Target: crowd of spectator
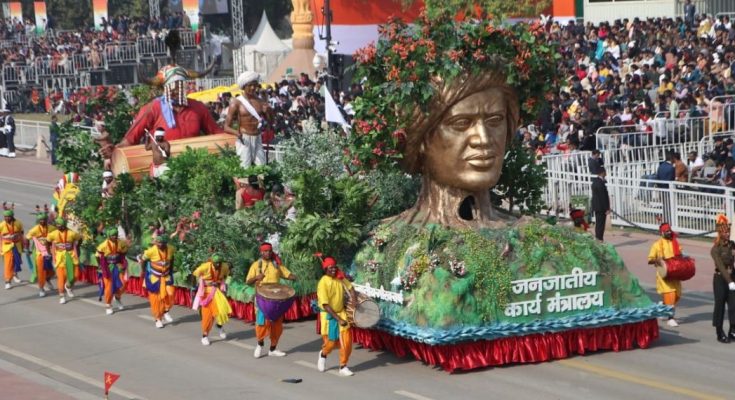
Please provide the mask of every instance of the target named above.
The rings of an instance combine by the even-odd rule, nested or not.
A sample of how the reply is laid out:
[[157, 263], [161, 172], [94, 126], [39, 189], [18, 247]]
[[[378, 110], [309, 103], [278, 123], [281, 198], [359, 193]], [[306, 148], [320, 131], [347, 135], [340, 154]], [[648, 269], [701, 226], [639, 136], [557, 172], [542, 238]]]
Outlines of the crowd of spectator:
[[[624, 19], [608, 23], [579, 25], [572, 21], [565, 25], [554, 22], [547, 25], [549, 40], [558, 43], [562, 57], [558, 67], [559, 77], [563, 83], [558, 92], [548, 94], [549, 106], [541, 112], [536, 123], [520, 130], [518, 134], [526, 146], [540, 152], [596, 149], [599, 142], [596, 133], [600, 127], [618, 127], [607, 131], [617, 137], [616, 145], [640, 145], [696, 139], [706, 134], [732, 129], [735, 125], [735, 107], [717, 97], [735, 93], [735, 26], [726, 15], [716, 19], [710, 16], [688, 14], [688, 18]], [[683, 122], [683, 118], [709, 116], [709, 123], [695, 129]], [[674, 123], [658, 123], [662, 120], [674, 120]]]

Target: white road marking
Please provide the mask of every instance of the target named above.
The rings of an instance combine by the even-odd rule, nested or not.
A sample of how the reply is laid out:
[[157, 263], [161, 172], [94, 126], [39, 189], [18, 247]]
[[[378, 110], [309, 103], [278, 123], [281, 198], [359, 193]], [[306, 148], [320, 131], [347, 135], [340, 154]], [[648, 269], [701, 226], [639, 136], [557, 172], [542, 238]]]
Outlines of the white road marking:
[[239, 341], [232, 340], [228, 340], [224, 342], [226, 343], [235, 346], [243, 348], [249, 350], [254, 350], [255, 348], [255, 346], [245, 343], [243, 343]]
[[[108, 306], [104, 303], [99, 301], [86, 298], [79, 298], [80, 301], [97, 306], [106, 308]], [[67, 300], [67, 304], [69, 301], [71, 300]]]
[[35, 327], [39, 326], [48, 325], [59, 323], [63, 323], [88, 319], [98, 318], [102, 315], [92, 315], [90, 316], [79, 317], [73, 318], [56, 320], [52, 320], [48, 321], [31, 324], [12, 326], [0, 328], [0, 331], [6, 331], [20, 329]]
[[[299, 360], [294, 362], [295, 364], [309, 368], [315, 370], [317, 370], [317, 366], [315, 363], [302, 360]], [[339, 373], [336, 369], [329, 369], [324, 373], [328, 373], [336, 376], [340, 376]]]
[[412, 399], [417, 400], [432, 400], [431, 398], [423, 396], [418, 394], [403, 390], [398, 390], [393, 393]]
[[29, 181], [22, 180], [14, 178], [6, 177], [0, 177], [0, 181], [2, 181], [23, 186], [27, 186], [37, 188], [55, 188], [57, 185], [44, 183]]
[[[0, 351], [22, 359], [37, 365], [67, 376], [90, 385], [103, 389], [104, 389], [104, 385], [102, 377], [102, 371], [100, 371], [100, 379], [94, 379], [61, 366], [54, 364], [51, 362], [34, 356], [5, 346], [0, 344]], [[143, 396], [118, 388], [112, 387], [109, 391], [129, 399], [133, 399], [146, 400]]]
[[136, 316], [147, 321], [155, 322], [155, 320], [152, 316], [148, 315], [140, 315], [140, 314]]

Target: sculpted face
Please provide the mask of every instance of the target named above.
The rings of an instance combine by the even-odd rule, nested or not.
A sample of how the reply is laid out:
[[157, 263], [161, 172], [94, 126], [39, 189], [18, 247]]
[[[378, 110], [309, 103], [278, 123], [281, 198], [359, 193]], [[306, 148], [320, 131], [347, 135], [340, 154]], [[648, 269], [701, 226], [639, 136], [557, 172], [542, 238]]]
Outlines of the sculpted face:
[[434, 132], [429, 135], [423, 145], [424, 171], [435, 181], [440, 184], [473, 192], [488, 190], [498, 182], [501, 172], [508, 133], [507, 106], [502, 89], [493, 88], [474, 94], [462, 100], [449, 109]]

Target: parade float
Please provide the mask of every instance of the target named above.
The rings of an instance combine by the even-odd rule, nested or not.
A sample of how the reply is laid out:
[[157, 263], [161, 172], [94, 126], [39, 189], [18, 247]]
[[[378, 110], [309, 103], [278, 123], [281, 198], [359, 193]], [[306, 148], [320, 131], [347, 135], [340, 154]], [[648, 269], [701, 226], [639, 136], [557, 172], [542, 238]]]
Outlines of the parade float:
[[375, 227], [347, 270], [355, 279], [356, 290], [378, 302], [382, 316], [375, 328], [356, 330], [355, 341], [372, 350], [386, 349], [400, 356], [408, 355], [450, 371], [516, 363], [547, 361], [598, 350], [622, 350], [646, 347], [659, 336], [657, 318], [671, 313], [671, 308], [652, 303], [614, 249], [568, 227], [551, 225], [542, 220], [504, 212], [493, 202], [493, 195], [523, 184], [532, 174], [518, 174], [515, 181], [498, 186], [518, 122], [533, 122], [545, 95], [553, 86], [557, 52], [546, 40], [544, 27], [537, 23], [505, 26], [489, 20], [459, 19], [445, 9], [426, 12], [411, 25], [395, 20], [382, 27], [380, 40], [357, 53], [357, 79], [365, 79], [365, 92], [355, 105], [356, 114], [349, 155], [353, 165], [368, 169], [399, 169], [421, 177], [421, 190], [414, 206]]
[[[72, 125], [63, 126], [60, 137], [61, 169], [80, 173], [65, 206], [67, 215], [78, 221], [85, 238], [81, 250], [87, 282], [98, 280], [93, 250], [106, 226], [118, 226], [131, 243], [131, 258], [149, 245], [153, 234], [168, 234], [178, 251], [174, 263], [175, 303], [191, 306], [194, 283], [190, 272], [215, 251], [225, 256], [233, 273], [226, 290], [236, 318], [254, 320], [254, 290], [243, 282], [261, 241], [276, 237], [283, 263], [300, 278], [292, 283], [297, 299], [285, 315], [287, 321], [313, 316], [312, 301], [321, 270], [314, 253], [336, 256], [363, 297], [377, 303], [382, 316], [374, 327], [356, 328], [355, 341], [367, 348], [407, 355], [449, 371], [563, 358], [592, 351], [644, 348], [659, 336], [656, 318], [671, 314], [671, 308], [651, 303], [614, 249], [572, 229], [528, 216], [539, 212], [544, 170], [512, 138], [518, 123], [534, 121], [546, 93], [555, 86], [556, 50], [547, 43], [542, 25], [505, 25], [484, 19], [456, 18], [456, 10], [432, 9], [411, 25], [395, 20], [382, 27], [380, 41], [356, 53], [356, 79], [364, 83], [364, 94], [353, 103], [356, 113], [351, 135], [342, 135], [313, 120], [302, 122], [302, 133], [280, 143], [284, 158], [278, 163], [243, 169], [233, 149], [227, 146], [182, 147], [168, 162], [169, 172], [157, 179], [146, 178], [130, 165], [118, 169], [114, 191], [106, 198], [101, 197], [102, 165], [98, 143]], [[251, 208], [235, 210], [236, 177], [258, 175], [268, 190], [285, 184], [295, 195], [296, 218], [286, 219], [286, 211], [262, 202]], [[119, 94], [110, 105], [106, 125], [112, 143], [119, 141], [144, 101], [133, 104]], [[130, 259], [128, 293], [145, 295], [138, 265]], [[138, 88], [136, 99], [152, 99], [155, 93]]]

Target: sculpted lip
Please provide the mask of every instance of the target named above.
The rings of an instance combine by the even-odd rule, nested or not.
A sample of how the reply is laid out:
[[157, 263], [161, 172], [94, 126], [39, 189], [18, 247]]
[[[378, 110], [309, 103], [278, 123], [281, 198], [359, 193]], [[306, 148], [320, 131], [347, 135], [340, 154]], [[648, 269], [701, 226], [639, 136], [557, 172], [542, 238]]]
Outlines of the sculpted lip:
[[494, 165], [494, 161], [495, 157], [493, 155], [486, 153], [479, 153], [481, 154], [476, 154], [466, 157], [465, 160], [472, 166], [480, 168], [488, 168]]

